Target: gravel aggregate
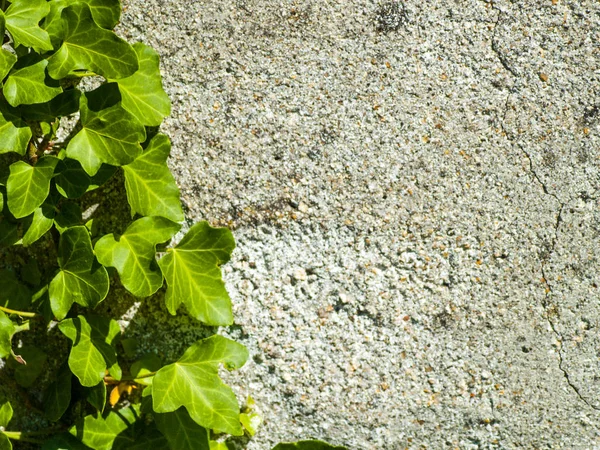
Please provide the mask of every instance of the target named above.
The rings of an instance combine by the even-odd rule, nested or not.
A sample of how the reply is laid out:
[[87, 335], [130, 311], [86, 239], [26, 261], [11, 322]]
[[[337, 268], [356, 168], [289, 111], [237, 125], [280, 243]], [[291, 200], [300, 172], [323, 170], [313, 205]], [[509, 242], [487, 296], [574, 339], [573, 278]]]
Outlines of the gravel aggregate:
[[[598, 337], [600, 134], [600, 5], [595, 0], [482, 1], [236, 0], [127, 0], [119, 32], [132, 41], [142, 40], [159, 50], [165, 87], [173, 102], [173, 112], [162, 127], [174, 142], [170, 164], [179, 183], [189, 225], [199, 220], [233, 228], [238, 247], [223, 273], [233, 300], [236, 326], [219, 331], [247, 344], [253, 357], [241, 371], [224, 375], [242, 400], [251, 393], [266, 419], [256, 436], [240, 445], [251, 450], [270, 449], [276, 442], [318, 437], [354, 449], [449, 448], [595, 448], [600, 445]], [[144, 314], [129, 311], [131, 333], [158, 332], [158, 342], [183, 344], [202, 335], [193, 322], [184, 319], [171, 339], [158, 319], [165, 308], [142, 304]]]

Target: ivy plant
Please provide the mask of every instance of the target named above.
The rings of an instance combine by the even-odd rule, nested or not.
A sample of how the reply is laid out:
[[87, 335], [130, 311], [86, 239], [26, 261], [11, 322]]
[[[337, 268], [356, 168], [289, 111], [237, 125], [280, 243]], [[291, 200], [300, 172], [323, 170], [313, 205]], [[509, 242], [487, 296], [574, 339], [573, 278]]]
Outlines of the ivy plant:
[[[202, 324], [224, 327], [233, 323], [230, 299], [221, 278], [220, 265], [228, 262], [235, 243], [229, 230], [214, 228], [203, 222], [191, 226], [179, 244], [164, 251], [164, 247], [181, 228], [184, 218], [177, 185], [166, 163], [171, 147], [168, 137], [155, 131], [170, 112], [170, 101], [162, 86], [157, 52], [143, 43], [130, 44], [113, 32], [122, 11], [119, 0], [15, 0], [0, 2], [0, 31], [4, 44], [0, 52], [0, 245], [6, 252], [15, 249], [52, 255], [49, 266], [40, 271], [38, 264], [15, 261], [4, 265], [0, 273], [0, 356], [8, 361], [3, 371], [24, 392], [40, 378], [48, 356], [39, 345], [18, 346], [15, 334], [29, 331], [43, 337], [50, 328], [58, 331], [70, 345], [43, 389], [42, 399], [28, 398], [23, 402], [39, 414], [37, 431], [9, 431], [14, 408], [6, 398], [0, 405], [0, 449], [11, 448], [13, 440], [43, 444], [43, 448], [135, 448], [153, 444], [165, 448], [210, 448], [210, 433], [244, 434], [243, 417], [234, 393], [217, 375], [220, 364], [231, 370], [241, 367], [249, 355], [244, 346], [217, 334], [191, 345], [178, 359], [164, 365], [156, 355], [145, 355], [133, 361], [122, 356], [121, 329], [116, 317], [105, 317], [94, 312], [109, 294], [113, 272], [126, 290], [145, 301], [159, 301], [153, 295], [166, 284], [165, 307], [173, 315], [187, 312]], [[93, 221], [84, 219], [81, 208], [90, 192], [121, 181], [131, 210], [130, 223], [118, 232], [98, 232]], [[86, 392], [87, 406], [74, 412], [73, 389], [77, 386]]]
[[[0, 260], [0, 357], [6, 361], [0, 369], [4, 390], [0, 398], [0, 450], [11, 449], [14, 441], [45, 449], [144, 449], [148, 447], [205, 450], [223, 448], [225, 436], [253, 435], [262, 420], [251, 399], [242, 411], [234, 393], [219, 377], [219, 367], [236, 370], [245, 364], [249, 352], [239, 343], [217, 334], [195, 342], [176, 359], [162, 362], [158, 355], [132, 353], [117, 318], [98, 313], [115, 283], [145, 302], [162, 301], [170, 315], [186, 314], [206, 326], [227, 326], [233, 323], [231, 302], [222, 280], [220, 266], [228, 261], [235, 245], [231, 232], [202, 222], [192, 225], [177, 245], [169, 247], [169, 242], [182, 228], [184, 216], [175, 180], [166, 163], [172, 146], [167, 136], [156, 131], [170, 111], [170, 101], [162, 86], [157, 51], [142, 43], [130, 44], [113, 31], [121, 16], [120, 0], [0, 0], [0, 84], [0, 255], [13, 255]], [[120, 183], [131, 212], [119, 230], [97, 225], [96, 216], [83, 213], [88, 197]], [[13, 410], [31, 415], [31, 429], [11, 430]], [[65, 352], [47, 354], [49, 336], [62, 341]], [[278, 448], [328, 448], [324, 443], [281, 444]]]

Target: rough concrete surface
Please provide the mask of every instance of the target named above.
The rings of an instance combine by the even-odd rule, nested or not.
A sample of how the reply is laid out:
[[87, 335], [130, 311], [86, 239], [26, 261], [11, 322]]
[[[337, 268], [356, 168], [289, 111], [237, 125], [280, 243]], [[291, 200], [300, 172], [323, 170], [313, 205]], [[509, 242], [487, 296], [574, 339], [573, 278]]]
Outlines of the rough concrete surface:
[[278, 441], [318, 437], [354, 449], [446, 448], [600, 448], [599, 294], [600, 176], [600, 5], [596, 0], [426, 1], [385, 2], [353, 0], [126, 0], [120, 34], [152, 45], [161, 53], [165, 87], [173, 101], [173, 113], [162, 128], [173, 140], [171, 165], [180, 185], [189, 223], [204, 219], [233, 228], [238, 246], [224, 273], [234, 304], [236, 327], [221, 330], [247, 345], [253, 356], [244, 369], [226, 376], [242, 400], [249, 392], [260, 406], [266, 422], [246, 448], [267, 450]]

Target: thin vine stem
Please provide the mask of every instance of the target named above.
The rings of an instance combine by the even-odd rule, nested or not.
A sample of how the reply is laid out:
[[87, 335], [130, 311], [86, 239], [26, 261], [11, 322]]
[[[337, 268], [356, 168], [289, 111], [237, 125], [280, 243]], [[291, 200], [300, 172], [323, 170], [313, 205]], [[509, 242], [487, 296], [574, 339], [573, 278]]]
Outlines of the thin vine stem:
[[121, 381], [132, 381], [140, 379], [147, 378], [154, 376], [157, 372], [155, 371], [156, 372], [151, 372], [143, 375], [135, 376], [124, 376], [119, 380], [116, 379], [110, 376], [108, 376], [104, 378], [105, 382], [110, 383], [117, 383]]
[[0, 307], [0, 311], [2, 311], [9, 314], [15, 314], [24, 317], [34, 318], [38, 316], [36, 313], [31, 312], [27, 312], [15, 310], [1, 306]]

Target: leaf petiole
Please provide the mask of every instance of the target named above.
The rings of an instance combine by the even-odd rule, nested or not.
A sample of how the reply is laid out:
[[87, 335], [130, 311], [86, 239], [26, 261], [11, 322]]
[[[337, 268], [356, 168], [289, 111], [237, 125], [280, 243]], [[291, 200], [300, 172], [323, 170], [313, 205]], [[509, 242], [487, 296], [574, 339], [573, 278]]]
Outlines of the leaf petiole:
[[[0, 311], [2, 311], [8, 314], [15, 314], [23, 317], [27, 317], [32, 318], [37, 317], [37, 314], [32, 312], [26, 312], [15, 310], [1, 306], [0, 307]], [[23, 330], [18, 330], [21, 331]]]
[[103, 377], [106, 384], [114, 384], [123, 381], [132, 381], [140, 379], [147, 378], [154, 376], [157, 372], [151, 372], [146, 374], [137, 376], [123, 376], [120, 380], [116, 380], [116, 379], [110, 376]]
[[32, 438], [28, 436], [41, 435], [46, 435], [51, 433], [53, 431], [37, 432], [33, 432], [29, 433], [12, 431], [3, 431], [2, 433], [6, 435], [9, 439], [19, 441], [32, 443], [39, 444], [43, 444], [46, 440]]

